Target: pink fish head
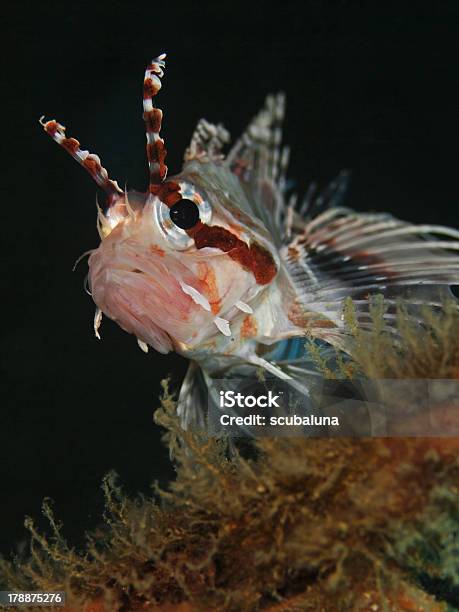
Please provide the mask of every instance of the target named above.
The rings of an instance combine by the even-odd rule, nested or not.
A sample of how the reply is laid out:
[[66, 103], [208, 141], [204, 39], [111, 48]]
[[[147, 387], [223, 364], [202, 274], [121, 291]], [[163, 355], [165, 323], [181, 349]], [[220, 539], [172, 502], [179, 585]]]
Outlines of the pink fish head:
[[147, 137], [147, 153], [150, 171], [150, 184], [147, 193], [132, 191], [124, 192], [109, 178], [98, 157], [80, 149], [78, 141], [65, 136], [65, 128], [55, 121], [42, 122], [44, 129], [80, 163], [107, 193], [106, 211], [99, 210], [98, 225], [101, 242], [89, 257], [89, 285], [98, 310], [118, 323], [124, 330], [135, 335], [143, 346], [148, 345], [163, 353], [175, 350], [184, 354], [220, 343], [234, 341], [233, 321], [247, 317], [280, 271], [277, 250], [263, 223], [253, 215], [238, 175], [243, 169], [224, 160], [220, 151], [228, 136], [224, 128], [201, 121], [186, 152], [184, 168], [179, 175], [167, 179], [166, 151], [160, 135], [162, 112], [153, 106], [153, 98], [160, 89], [164, 65], [164, 55], [154, 60], [146, 70], [144, 84], [144, 115]]

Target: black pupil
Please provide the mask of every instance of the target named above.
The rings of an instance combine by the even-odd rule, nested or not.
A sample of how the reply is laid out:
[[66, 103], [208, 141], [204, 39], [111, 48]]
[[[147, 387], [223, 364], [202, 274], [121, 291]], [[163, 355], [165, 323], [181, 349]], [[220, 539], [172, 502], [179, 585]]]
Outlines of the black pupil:
[[170, 208], [170, 217], [174, 224], [180, 228], [186, 230], [195, 226], [199, 220], [199, 210], [197, 205], [193, 201], [186, 199], [181, 199]]

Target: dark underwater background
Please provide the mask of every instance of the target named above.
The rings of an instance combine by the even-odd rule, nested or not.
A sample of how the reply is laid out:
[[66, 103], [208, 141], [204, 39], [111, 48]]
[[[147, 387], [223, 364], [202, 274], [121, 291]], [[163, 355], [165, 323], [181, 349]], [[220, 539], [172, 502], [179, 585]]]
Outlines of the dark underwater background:
[[56, 118], [89, 150], [98, 154], [114, 179], [142, 191], [148, 182], [141, 106], [144, 65], [163, 50], [168, 53], [166, 73], [158, 104], [164, 111], [163, 129], [170, 175], [179, 170], [184, 150], [199, 117], [225, 124], [235, 139], [260, 107], [267, 92], [283, 90], [288, 94], [285, 139], [292, 147], [290, 174], [301, 194], [312, 179], [324, 186], [344, 167], [353, 171], [347, 204], [360, 211], [388, 211], [408, 221], [458, 225], [458, 96], [459, 6], [457, 2], [427, 3], [297, 2], [265, 3], [205, 2], [201, 3], [49, 2], [9, 2], [3, 6], [1, 91], [2, 95], [2, 333], [0, 481], [2, 489], [0, 553], [20, 549], [27, 536], [23, 524], [24, 514], [39, 516], [42, 497], [51, 497], [70, 543], [80, 544], [85, 530], [98, 525], [103, 506], [101, 479], [109, 469], [116, 469], [127, 492], [148, 491], [153, 479], [165, 483], [173, 474], [167, 450], [160, 442], [161, 432], [151, 419], [160, 390], [160, 380], [170, 374], [177, 385], [186, 371], [186, 361], [176, 356], [140, 352], [134, 339], [105, 318], [99, 343], [92, 332], [94, 305], [83, 289], [86, 261], [72, 274], [73, 261], [84, 251], [98, 245], [95, 221], [95, 186], [79, 166], [42, 132], [38, 117]]

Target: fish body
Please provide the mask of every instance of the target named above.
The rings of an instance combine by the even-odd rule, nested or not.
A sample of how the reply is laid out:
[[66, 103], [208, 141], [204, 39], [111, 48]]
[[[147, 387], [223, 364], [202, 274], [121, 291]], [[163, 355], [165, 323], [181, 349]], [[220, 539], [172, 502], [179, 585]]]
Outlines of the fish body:
[[[202, 422], [206, 394], [214, 377], [251, 375], [258, 367], [307, 391], [304, 379], [309, 360], [304, 341], [305, 334], [345, 350], [351, 350], [344, 327], [343, 304], [348, 296], [354, 299], [358, 321], [363, 329], [370, 327], [368, 296], [382, 293], [390, 308], [400, 296], [409, 302], [413, 315], [424, 302], [440, 307], [450, 285], [459, 283], [459, 231], [446, 227], [405, 223], [389, 215], [357, 213], [341, 205], [348, 177], [344, 171], [320, 194], [310, 187], [301, 205], [289, 194], [285, 175], [288, 162], [288, 149], [281, 146], [281, 126], [284, 114], [284, 95], [268, 96], [264, 106], [226, 156], [222, 152], [230, 137], [224, 127], [200, 120], [186, 152], [182, 171], [177, 176], [167, 177], [165, 144], [160, 135], [162, 112], [152, 104], [164, 77], [164, 54], [148, 65], [144, 81], [144, 118], [146, 126], [150, 182], [148, 192], [124, 191], [110, 178], [97, 156], [81, 150], [77, 140], [65, 136], [65, 128], [55, 121], [42, 122], [44, 129], [80, 163], [107, 193], [107, 209], [98, 211], [98, 225], [101, 243], [89, 256], [89, 283], [96, 308], [95, 325], [97, 335], [102, 313], [117, 322], [124, 330], [135, 335], [143, 351], [151, 347], [161, 353], [176, 352], [192, 360], [180, 394], [179, 410], [185, 426]], [[393, 326], [394, 314], [389, 310], [386, 316], [388, 330]]]

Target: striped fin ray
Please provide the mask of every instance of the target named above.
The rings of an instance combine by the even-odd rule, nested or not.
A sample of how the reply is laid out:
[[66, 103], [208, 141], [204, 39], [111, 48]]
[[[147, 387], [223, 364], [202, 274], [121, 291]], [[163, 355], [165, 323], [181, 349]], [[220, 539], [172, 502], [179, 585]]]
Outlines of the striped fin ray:
[[221, 161], [224, 157], [222, 150], [224, 146], [230, 139], [230, 134], [221, 123], [217, 125], [211, 123], [204, 119], [200, 119], [192, 136], [189, 147], [185, 150], [184, 161], [187, 162], [195, 159], [203, 161], [212, 161], [216, 162]]
[[285, 176], [289, 158], [289, 149], [282, 146], [282, 125], [285, 113], [285, 97], [283, 93], [267, 96], [264, 106], [251, 122], [241, 137], [234, 145], [226, 158], [225, 163], [247, 189], [255, 215], [260, 218], [269, 230], [278, 245], [282, 244], [283, 230], [282, 224], [286, 206], [285, 198], [286, 182]]
[[[281, 249], [281, 254], [298, 292], [298, 298], [304, 309], [308, 328], [317, 336], [338, 344], [344, 326], [343, 305], [346, 298], [352, 298], [356, 309], [357, 320], [363, 329], [372, 329], [368, 298], [375, 294], [382, 294], [389, 309], [384, 316], [389, 331], [394, 328], [396, 300], [404, 299], [416, 321], [421, 307], [426, 304], [440, 308], [445, 298], [452, 296], [450, 286], [459, 284], [459, 231], [452, 228], [435, 225], [416, 225], [401, 221], [387, 214], [363, 214], [341, 207], [328, 209], [304, 225], [302, 233], [297, 233], [292, 242]], [[319, 314], [329, 319], [329, 326], [325, 325]]]
[[317, 183], [313, 182], [309, 185], [298, 212], [301, 218], [312, 218], [317, 216], [327, 208], [338, 206], [341, 204], [347, 192], [350, 178], [350, 173], [347, 169], [342, 169], [336, 178], [331, 181], [324, 190], [318, 191]]
[[282, 222], [282, 235], [284, 244], [290, 244], [292, 236], [305, 232], [305, 221], [311, 223], [311, 228], [315, 225], [312, 220], [317, 218], [326, 210], [329, 216], [334, 216], [336, 209], [339, 210], [347, 194], [351, 174], [349, 170], [343, 169], [339, 173], [324, 189], [319, 190], [316, 182], [311, 182], [299, 206], [296, 203], [297, 198], [296, 194], [292, 194], [286, 207]]
[[190, 429], [203, 429], [205, 426], [205, 417], [207, 406], [207, 384], [203, 372], [199, 366], [195, 361], [191, 361], [184, 380], [181, 387], [177, 407], [177, 413], [180, 419], [182, 426], [185, 430]]

